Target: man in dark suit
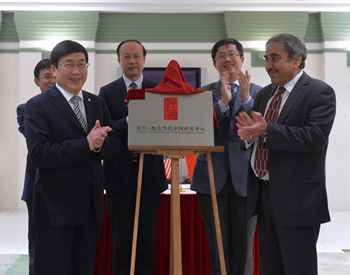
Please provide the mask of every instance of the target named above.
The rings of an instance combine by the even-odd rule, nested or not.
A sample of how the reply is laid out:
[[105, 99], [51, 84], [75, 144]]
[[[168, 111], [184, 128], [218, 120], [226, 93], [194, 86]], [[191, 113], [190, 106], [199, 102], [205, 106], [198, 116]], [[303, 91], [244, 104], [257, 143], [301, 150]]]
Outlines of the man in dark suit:
[[[36, 167], [31, 161], [27, 155], [27, 159], [25, 175], [24, 186], [22, 195], [21, 199], [26, 202], [28, 213], [28, 244], [29, 266], [29, 275], [34, 275], [33, 267], [34, 269], [34, 243], [33, 228], [32, 215], [33, 193], [35, 178], [36, 171]], [[36, 85], [40, 88], [41, 92], [48, 90], [55, 84], [56, 80], [52, 73], [51, 68], [51, 64], [49, 59], [41, 59], [37, 64], [34, 69], [34, 81]], [[20, 104], [17, 108], [17, 121], [19, 126], [18, 130], [25, 136], [25, 104]]]
[[55, 46], [51, 53], [51, 68], [57, 82], [51, 89], [30, 99], [26, 105], [26, 118], [25, 129], [29, 157], [38, 168], [35, 181], [33, 207], [34, 234], [35, 242], [34, 250], [35, 256], [34, 269], [36, 275], [92, 274], [95, 253], [104, 214], [104, 195], [103, 188], [104, 182], [103, 169], [101, 160], [110, 157], [116, 152], [119, 142], [109, 126], [100, 126], [110, 124], [110, 117], [104, 101], [92, 94], [82, 90], [87, 77], [88, 57], [86, 49], [77, 42], [67, 40], [61, 42]]
[[[154, 88], [157, 84], [143, 78], [142, 73], [146, 58], [146, 50], [140, 42], [135, 40], [127, 40], [120, 43], [117, 48], [118, 61], [123, 72], [123, 76], [101, 88], [99, 96], [104, 99], [110, 112], [112, 120], [111, 127], [118, 135], [121, 141], [121, 145], [117, 155], [105, 162], [106, 192], [109, 217], [112, 225], [113, 251], [113, 264], [114, 274], [129, 274], [130, 270], [132, 238], [133, 230], [138, 172], [139, 152], [128, 151], [128, 107], [126, 101], [127, 90], [131, 88]], [[153, 270], [155, 251], [155, 237], [158, 215], [158, 208], [160, 195], [167, 187], [164, 165], [162, 156], [145, 155], [142, 182], [137, 250], [137, 274], [152, 274]]]
[[[247, 223], [246, 195], [247, 191], [247, 174], [250, 152], [242, 149], [242, 142], [237, 135], [236, 115], [243, 110], [249, 113], [253, 105], [256, 96], [261, 87], [250, 82], [250, 77], [246, 71], [245, 75], [241, 70], [244, 60], [242, 44], [234, 39], [224, 39], [217, 42], [212, 49], [212, 56], [213, 64], [219, 73], [220, 80], [200, 88], [213, 92], [214, 110], [220, 127], [214, 129], [214, 140], [216, 146], [224, 146], [224, 153], [212, 153], [212, 160], [220, 221], [227, 274], [251, 275], [253, 271], [253, 260], [252, 251], [256, 222], [256, 216]], [[211, 196], [208, 173], [207, 160], [205, 154], [198, 154], [192, 180], [191, 189], [196, 191], [207, 235], [209, 247], [209, 257], [211, 265], [211, 275], [221, 274]]]
[[[336, 106], [334, 90], [327, 84], [319, 80], [309, 77], [303, 70], [307, 53], [305, 46], [298, 38], [288, 34], [283, 34], [270, 38], [266, 45], [266, 68], [272, 83], [261, 90], [255, 101], [251, 119], [247, 114], [243, 113], [237, 118], [240, 138], [254, 145], [252, 154], [251, 167], [248, 178], [248, 215], [258, 214], [258, 222], [260, 257], [260, 275], [312, 275], [317, 274], [317, 257], [316, 244], [321, 223], [330, 221], [325, 184], [325, 160], [329, 135], [334, 121]], [[274, 108], [277, 117], [274, 123], [271, 117], [272, 104], [281, 108]], [[267, 155], [267, 163], [260, 153], [265, 151]]]

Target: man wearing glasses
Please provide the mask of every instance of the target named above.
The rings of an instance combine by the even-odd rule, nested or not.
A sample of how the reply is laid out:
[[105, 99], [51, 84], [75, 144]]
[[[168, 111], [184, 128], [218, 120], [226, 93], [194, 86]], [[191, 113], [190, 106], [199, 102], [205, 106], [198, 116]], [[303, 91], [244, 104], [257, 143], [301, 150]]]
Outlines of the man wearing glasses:
[[[251, 275], [253, 271], [253, 262], [252, 251], [256, 220], [256, 216], [248, 222], [246, 201], [247, 191], [247, 174], [250, 154], [249, 150], [242, 150], [242, 145], [237, 133], [235, 116], [243, 110], [249, 113], [253, 105], [255, 97], [261, 87], [250, 82], [250, 75], [241, 71], [244, 60], [242, 44], [234, 39], [224, 39], [217, 42], [213, 47], [211, 52], [214, 67], [219, 71], [220, 80], [200, 88], [213, 92], [213, 106], [219, 124], [219, 128], [214, 128], [214, 141], [216, 146], [224, 146], [224, 153], [212, 153], [212, 159], [222, 237], [226, 268], [227, 274], [244, 275]], [[207, 235], [209, 248], [209, 257], [211, 265], [211, 275], [217, 275], [221, 274], [220, 264], [217, 243], [208, 174], [207, 160], [205, 154], [198, 154], [192, 180], [191, 189], [196, 191]]]
[[[33, 275], [34, 273], [33, 269], [34, 259], [34, 245], [33, 226], [32, 215], [33, 193], [34, 183], [35, 181], [36, 167], [27, 156], [27, 161], [25, 175], [24, 186], [22, 196], [22, 200], [26, 202], [28, 213], [28, 243], [29, 265], [29, 275]], [[41, 92], [48, 90], [54, 85], [56, 81], [54, 77], [50, 68], [51, 64], [49, 59], [41, 59], [37, 64], [34, 69], [34, 80], [35, 84], [39, 87]], [[25, 136], [25, 104], [20, 104], [17, 108], [17, 121], [19, 126], [18, 130]]]
[[[120, 43], [117, 48], [118, 62], [123, 72], [123, 76], [101, 88], [99, 96], [105, 99], [112, 119], [111, 127], [118, 135], [121, 141], [121, 145], [117, 155], [105, 163], [106, 190], [108, 211], [112, 227], [113, 251], [113, 266], [114, 274], [130, 274], [131, 251], [137, 186], [139, 159], [139, 152], [128, 151], [128, 107], [125, 100], [129, 89], [141, 89], [154, 88], [157, 84], [144, 78], [142, 73], [146, 58], [146, 50], [140, 42], [135, 40], [127, 40]], [[158, 208], [160, 195], [167, 187], [164, 165], [162, 156], [145, 155], [142, 182], [138, 236], [136, 264], [138, 274], [152, 275], [153, 271], [155, 252], [155, 236], [158, 218]]]
[[92, 274], [96, 248], [104, 215], [104, 194], [103, 190], [104, 180], [101, 160], [110, 157], [117, 151], [119, 142], [110, 127], [110, 116], [103, 100], [95, 95], [81, 90], [87, 78], [88, 56], [86, 49], [77, 42], [67, 40], [61, 42], [55, 46], [51, 53], [51, 70], [56, 79], [56, 84], [49, 90], [29, 100], [26, 105], [26, 138], [29, 156], [37, 168], [34, 190], [33, 211], [35, 252], [34, 270], [36, 275], [51, 275], [74, 274], [81, 275]]

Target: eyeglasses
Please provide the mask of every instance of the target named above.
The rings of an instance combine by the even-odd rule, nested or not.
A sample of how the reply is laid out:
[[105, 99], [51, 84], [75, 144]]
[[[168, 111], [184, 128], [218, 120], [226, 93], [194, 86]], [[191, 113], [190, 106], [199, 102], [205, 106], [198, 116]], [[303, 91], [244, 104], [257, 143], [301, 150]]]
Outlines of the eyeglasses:
[[51, 75], [52, 76], [48, 75], [47, 76], [39, 77], [37, 78], [40, 80], [44, 80], [48, 82], [51, 82], [54, 78], [55, 80], [55, 77]]
[[87, 69], [90, 65], [90, 63], [80, 63], [76, 64], [72, 63], [65, 63], [61, 64], [56, 64], [61, 66], [64, 67], [62, 68], [66, 70], [73, 71], [76, 67], [79, 70]]
[[129, 60], [134, 59], [136, 61], [140, 60], [143, 56], [138, 54], [133, 55], [135, 56], [125, 55], [121, 57], [121, 58], [126, 61], [131, 61]]
[[221, 54], [223, 55], [219, 55], [216, 59], [213, 60], [216, 61], [223, 61], [227, 59], [228, 57], [231, 60], [235, 58], [236, 56], [240, 56], [240, 53], [238, 53], [232, 52], [231, 54], [230, 52], [228, 56]]

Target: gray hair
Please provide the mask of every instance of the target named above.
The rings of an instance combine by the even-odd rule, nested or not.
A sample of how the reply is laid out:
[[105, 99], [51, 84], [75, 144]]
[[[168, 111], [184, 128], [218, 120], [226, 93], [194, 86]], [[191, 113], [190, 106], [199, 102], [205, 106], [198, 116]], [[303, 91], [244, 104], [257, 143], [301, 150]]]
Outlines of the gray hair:
[[305, 61], [307, 56], [307, 52], [306, 48], [304, 44], [301, 40], [294, 36], [290, 34], [279, 34], [277, 35], [272, 37], [268, 40], [266, 44], [266, 48], [273, 44], [280, 44], [283, 48], [283, 50], [287, 53], [289, 57], [288, 61], [290, 62], [301, 56], [302, 59], [299, 68], [302, 69], [305, 67]]

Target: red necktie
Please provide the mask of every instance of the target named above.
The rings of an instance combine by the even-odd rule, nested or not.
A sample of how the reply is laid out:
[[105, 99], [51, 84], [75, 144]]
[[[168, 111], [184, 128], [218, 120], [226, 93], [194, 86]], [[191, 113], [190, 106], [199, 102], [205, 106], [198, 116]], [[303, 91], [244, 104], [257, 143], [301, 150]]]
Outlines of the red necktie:
[[[269, 150], [265, 149], [264, 142], [264, 136], [263, 136], [259, 138], [257, 147], [256, 149], [254, 165], [254, 169], [258, 175], [259, 179], [262, 179], [266, 174], [268, 170], [268, 151]], [[285, 88], [283, 87], [279, 87], [278, 91], [271, 101], [271, 102], [267, 111], [264, 117], [267, 123], [275, 123], [277, 119], [282, 100], [282, 95], [285, 90]]]

